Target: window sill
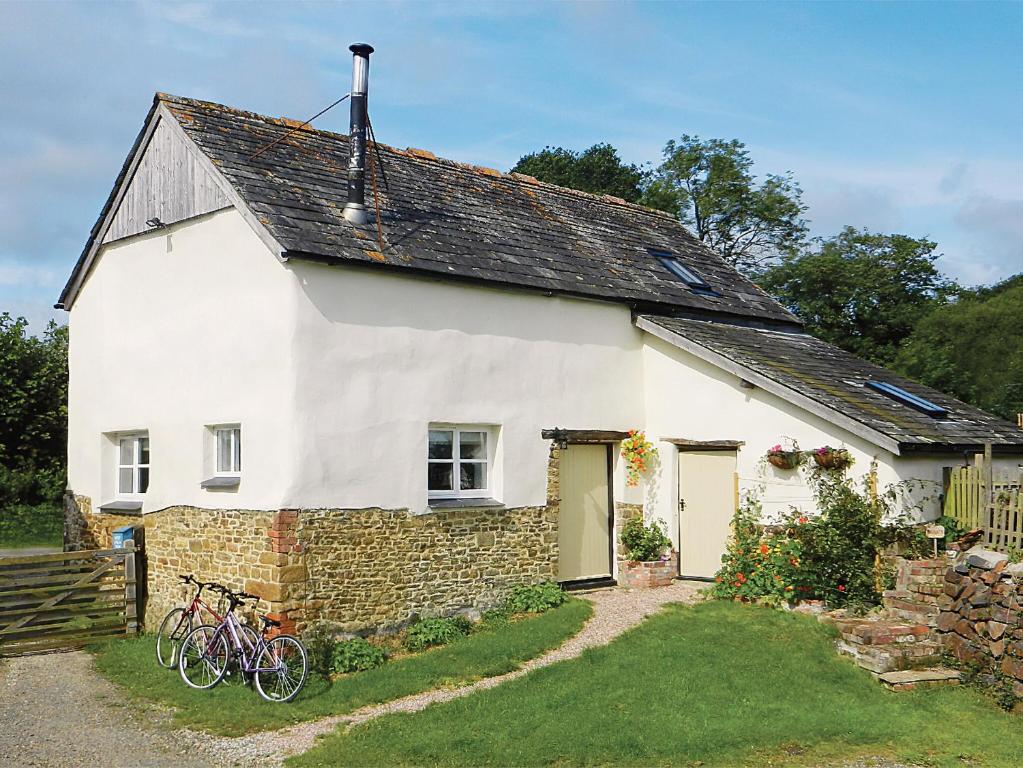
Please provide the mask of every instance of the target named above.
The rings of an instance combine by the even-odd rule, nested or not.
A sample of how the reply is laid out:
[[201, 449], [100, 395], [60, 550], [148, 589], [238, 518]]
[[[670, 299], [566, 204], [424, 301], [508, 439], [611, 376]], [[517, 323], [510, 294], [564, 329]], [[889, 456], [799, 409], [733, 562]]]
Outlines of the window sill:
[[213, 477], [205, 480], [200, 483], [200, 487], [206, 489], [236, 489], [240, 484], [241, 478], [236, 476], [222, 476], [218, 477]]
[[142, 515], [142, 501], [133, 501], [123, 500], [121, 501], [113, 501], [100, 505], [99, 511], [104, 512], [115, 513], [127, 515]]
[[484, 508], [489, 507], [504, 507], [503, 503], [497, 500], [490, 498], [455, 498], [451, 499], [431, 499], [428, 503], [428, 508], [432, 510], [437, 509]]

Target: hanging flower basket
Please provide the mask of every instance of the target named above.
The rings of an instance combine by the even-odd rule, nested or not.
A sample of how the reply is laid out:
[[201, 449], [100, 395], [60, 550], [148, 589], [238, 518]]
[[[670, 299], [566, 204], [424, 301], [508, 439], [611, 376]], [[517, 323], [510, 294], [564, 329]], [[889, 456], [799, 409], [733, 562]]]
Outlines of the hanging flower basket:
[[848, 450], [844, 448], [833, 448], [829, 446], [824, 446], [813, 450], [813, 456], [815, 461], [818, 466], [824, 469], [835, 470], [844, 470], [853, 464], [853, 458]]
[[797, 468], [803, 461], [803, 455], [796, 445], [791, 449], [784, 449], [780, 444], [774, 446], [768, 450], [766, 458], [768, 462], [779, 469], [790, 470]]
[[628, 437], [622, 441], [621, 448], [622, 456], [626, 463], [627, 485], [636, 487], [641, 477], [649, 468], [650, 464], [657, 455], [657, 448], [647, 441], [644, 431], [636, 430], [629, 430]]

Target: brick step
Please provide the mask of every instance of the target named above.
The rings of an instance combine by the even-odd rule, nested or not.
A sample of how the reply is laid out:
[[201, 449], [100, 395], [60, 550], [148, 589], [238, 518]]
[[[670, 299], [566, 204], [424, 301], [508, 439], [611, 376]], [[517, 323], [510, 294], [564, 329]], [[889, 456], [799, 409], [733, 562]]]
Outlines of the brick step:
[[850, 642], [844, 638], [837, 641], [836, 646], [839, 652], [852, 658], [857, 665], [876, 674], [929, 667], [941, 661], [943, 648], [940, 643], [934, 640], [921, 640], [911, 643], [895, 643], [879, 645], [868, 645]]
[[960, 684], [960, 672], [942, 667], [887, 672], [877, 675], [881, 681], [889, 690], [900, 691]]
[[865, 645], [882, 645], [912, 643], [929, 638], [932, 629], [928, 626], [921, 623], [884, 620], [840, 619], [833, 622], [844, 639], [851, 643]]

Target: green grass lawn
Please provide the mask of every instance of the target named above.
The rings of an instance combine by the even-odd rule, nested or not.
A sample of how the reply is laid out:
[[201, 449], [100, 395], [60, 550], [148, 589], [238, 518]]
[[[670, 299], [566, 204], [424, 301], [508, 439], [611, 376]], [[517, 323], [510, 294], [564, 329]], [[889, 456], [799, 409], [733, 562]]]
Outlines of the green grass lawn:
[[264, 702], [255, 691], [240, 685], [221, 685], [206, 692], [187, 688], [176, 672], [159, 667], [155, 657], [155, 640], [150, 636], [111, 642], [95, 649], [97, 667], [104, 676], [125, 688], [131, 695], [175, 707], [175, 723], [228, 736], [281, 727], [301, 721], [352, 711], [360, 707], [447, 685], [464, 684], [480, 678], [502, 674], [556, 646], [579, 631], [592, 612], [591, 604], [577, 599], [537, 616], [524, 618], [499, 627], [485, 627], [451, 644], [389, 662], [378, 668], [345, 676], [331, 683], [312, 675], [296, 701], [285, 705]]
[[971, 689], [951, 688], [892, 693], [834, 651], [828, 630], [809, 617], [724, 602], [711, 602], [692, 607], [672, 606], [606, 647], [590, 650], [579, 658], [545, 668], [494, 689], [409, 714], [386, 716], [344, 734], [334, 733], [309, 752], [291, 759], [288, 766], [423, 765], [438, 766], [715, 765], [810, 765], [858, 755], [882, 755], [930, 765], [1018, 766], [1023, 759], [1023, 719], [999, 711], [990, 701]]

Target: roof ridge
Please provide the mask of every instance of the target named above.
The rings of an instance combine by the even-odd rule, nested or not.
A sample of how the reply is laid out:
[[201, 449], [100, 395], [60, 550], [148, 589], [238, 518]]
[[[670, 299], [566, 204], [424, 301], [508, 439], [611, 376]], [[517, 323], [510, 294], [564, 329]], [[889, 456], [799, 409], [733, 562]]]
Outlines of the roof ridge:
[[[377, 141], [377, 146], [385, 150], [421, 161], [438, 163], [496, 178], [500, 178], [519, 185], [538, 186], [553, 193], [597, 201], [605, 204], [621, 206], [643, 214], [651, 215], [677, 222], [676, 217], [670, 213], [619, 198], [611, 195], [594, 193], [563, 186], [540, 180], [528, 175], [511, 171], [507, 172], [439, 156], [428, 150], [411, 147], [403, 149]], [[154, 94], [154, 101], [192, 105], [221, 110], [236, 115], [259, 120], [273, 125], [291, 128], [314, 134], [347, 140], [349, 135], [312, 126], [288, 117], [275, 117], [245, 110], [212, 101], [180, 96], [159, 91]]]

